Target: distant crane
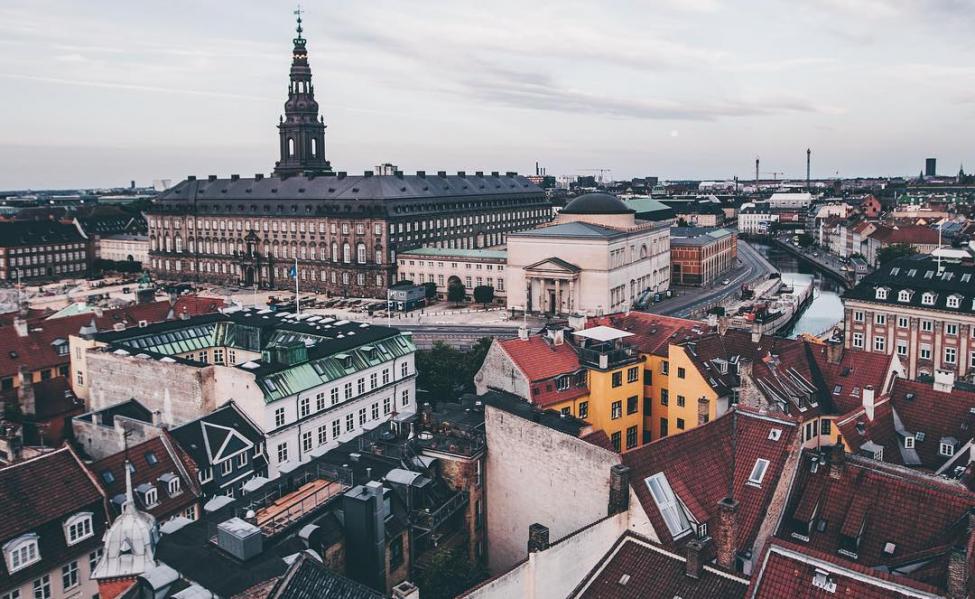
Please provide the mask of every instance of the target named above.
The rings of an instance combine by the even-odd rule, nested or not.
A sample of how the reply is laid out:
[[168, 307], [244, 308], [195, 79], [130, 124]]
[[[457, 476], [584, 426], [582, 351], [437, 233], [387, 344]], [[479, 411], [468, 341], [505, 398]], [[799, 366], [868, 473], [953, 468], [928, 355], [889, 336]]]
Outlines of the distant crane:
[[776, 182], [779, 175], [784, 175], [784, 172], [778, 171], [766, 171], [762, 173], [764, 174], [768, 174], [773, 176], [773, 182]]
[[598, 173], [598, 182], [603, 184], [604, 180], [604, 174], [612, 172], [612, 169], [604, 168], [592, 168], [588, 169], [577, 169], [582, 172], [587, 172]]

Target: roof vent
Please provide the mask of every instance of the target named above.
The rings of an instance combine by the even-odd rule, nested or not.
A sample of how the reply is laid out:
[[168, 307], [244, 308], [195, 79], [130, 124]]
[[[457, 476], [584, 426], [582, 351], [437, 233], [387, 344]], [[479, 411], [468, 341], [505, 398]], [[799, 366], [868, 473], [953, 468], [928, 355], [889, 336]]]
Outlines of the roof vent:
[[212, 182], [217, 180], [217, 175], [211, 174], [212, 175], [208, 175], [208, 181]]
[[238, 174], [231, 174], [230, 177], [231, 181], [237, 181], [240, 179], [240, 175]]
[[828, 572], [817, 568], [812, 582], [813, 586], [830, 593], [835, 593], [836, 589], [836, 582], [830, 577]]
[[188, 175], [187, 177], [187, 181], [196, 181], [197, 177], [194, 175]]
[[631, 577], [627, 574], [623, 574], [619, 580], [620, 581], [618, 581], [621, 586], [626, 586], [629, 581]]
[[442, 178], [446, 178], [446, 171], [438, 171], [438, 177]]
[[426, 175], [425, 171], [417, 171], [416, 176], [421, 178], [425, 178], [426, 176]]
[[263, 539], [260, 529], [242, 519], [235, 517], [219, 524], [217, 534], [217, 545], [222, 549], [237, 559], [245, 561], [260, 554], [262, 550]]
[[915, 397], [915, 394], [913, 393], [907, 393], [906, 395], [905, 393], [904, 399], [908, 401], [913, 401]]
[[262, 173], [256, 173], [254, 176], [255, 181], [259, 181], [263, 179], [264, 178], [264, 174]]

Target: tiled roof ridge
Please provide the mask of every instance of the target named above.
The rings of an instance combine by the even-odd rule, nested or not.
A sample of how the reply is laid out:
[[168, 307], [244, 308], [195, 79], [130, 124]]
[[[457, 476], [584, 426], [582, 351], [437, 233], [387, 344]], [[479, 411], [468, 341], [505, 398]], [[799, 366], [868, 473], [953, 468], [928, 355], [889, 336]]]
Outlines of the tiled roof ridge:
[[969, 497], [975, 505], [975, 492], [970, 491], [959, 481], [945, 479], [939, 476], [915, 469], [848, 453], [846, 457], [848, 467], [855, 467], [867, 473], [874, 473], [903, 482], [915, 485], [929, 490], [949, 493], [956, 497]]
[[818, 567], [855, 580], [894, 591], [911, 593], [922, 599], [939, 599], [943, 596], [938, 588], [905, 576], [896, 576], [853, 562], [846, 561], [840, 562], [834, 555], [778, 538], [770, 540], [759, 566], [759, 574], [753, 580], [753, 590], [752, 597], [756, 596], [770, 555], [775, 552], [786, 558], [798, 561], [814, 567]]
[[[70, 451], [70, 446], [66, 443], [65, 445], [53, 451], [47, 452], [4, 466], [0, 470], [0, 474], [8, 472], [18, 467], [31, 464], [34, 462], [44, 458], [52, 456], [65, 451]], [[73, 457], [77, 459], [77, 455]]]

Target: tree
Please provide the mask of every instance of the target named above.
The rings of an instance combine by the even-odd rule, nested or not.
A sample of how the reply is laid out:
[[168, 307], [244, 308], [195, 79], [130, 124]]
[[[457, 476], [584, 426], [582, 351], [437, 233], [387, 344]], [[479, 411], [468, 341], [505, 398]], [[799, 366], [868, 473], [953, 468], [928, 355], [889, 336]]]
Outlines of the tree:
[[455, 303], [462, 303], [466, 297], [466, 289], [464, 285], [459, 283], [455, 283], [448, 286], [448, 290], [447, 297], [448, 301]]
[[482, 565], [470, 562], [464, 552], [457, 548], [439, 550], [433, 555], [428, 564], [422, 571], [417, 581], [419, 586], [422, 590], [424, 599], [449, 599], [453, 598], [486, 579], [488, 575], [486, 568]]
[[425, 291], [425, 296], [428, 300], [436, 298], [437, 294], [437, 287], [435, 283], [431, 282], [427, 282], [423, 284]]
[[879, 267], [896, 259], [907, 256], [913, 255], [918, 253], [918, 249], [911, 244], [898, 244], [891, 245], [881, 248], [877, 253], [876, 259]]
[[798, 239], [797, 243], [802, 247], [806, 248], [812, 246], [815, 242], [814, 237], [806, 233], [802, 233], [798, 235]]
[[482, 285], [480, 286], [476, 286], [473, 291], [473, 295], [475, 302], [480, 303], [485, 306], [488, 304], [493, 302], [494, 298], [494, 287]]
[[473, 377], [481, 367], [492, 342], [491, 338], [482, 338], [468, 350], [462, 351], [438, 341], [428, 350], [417, 350], [416, 355], [417, 387], [430, 393], [435, 401], [455, 401], [460, 394], [473, 389]]

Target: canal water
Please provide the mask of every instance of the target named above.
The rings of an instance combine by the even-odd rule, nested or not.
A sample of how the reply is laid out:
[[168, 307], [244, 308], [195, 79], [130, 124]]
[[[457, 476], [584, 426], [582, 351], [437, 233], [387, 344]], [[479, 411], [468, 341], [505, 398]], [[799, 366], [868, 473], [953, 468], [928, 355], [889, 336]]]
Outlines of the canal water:
[[840, 295], [843, 287], [833, 279], [816, 270], [812, 265], [777, 247], [757, 242], [748, 242], [782, 273], [783, 282], [796, 286], [813, 285], [813, 299], [807, 306], [800, 316], [789, 329], [780, 331], [780, 335], [793, 338], [803, 333], [821, 335], [843, 319], [843, 307]]

